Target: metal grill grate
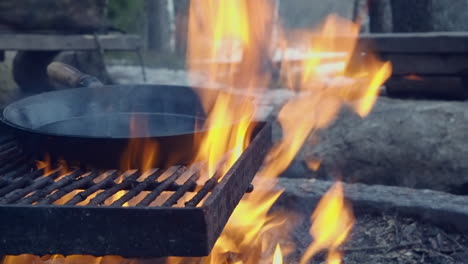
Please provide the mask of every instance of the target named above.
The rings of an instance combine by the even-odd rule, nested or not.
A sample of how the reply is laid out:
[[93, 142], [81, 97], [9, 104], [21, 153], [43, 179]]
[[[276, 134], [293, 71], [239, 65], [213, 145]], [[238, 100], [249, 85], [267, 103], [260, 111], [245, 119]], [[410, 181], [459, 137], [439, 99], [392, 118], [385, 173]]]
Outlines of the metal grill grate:
[[249, 186], [252, 179], [262, 162], [271, 144], [271, 126], [263, 123], [248, 148], [225, 176], [221, 180], [214, 178], [204, 181], [200, 181], [203, 164], [195, 164], [188, 167], [176, 166], [165, 169], [154, 169], [147, 171], [86, 171], [78, 168], [64, 173], [64, 167], [56, 166], [51, 170], [35, 169], [35, 162], [21, 151], [20, 144], [11, 136], [0, 136], [0, 255], [11, 255], [28, 253], [37, 255], [58, 254], [120, 255], [126, 257], [197, 256], [207, 256], [232, 212]]

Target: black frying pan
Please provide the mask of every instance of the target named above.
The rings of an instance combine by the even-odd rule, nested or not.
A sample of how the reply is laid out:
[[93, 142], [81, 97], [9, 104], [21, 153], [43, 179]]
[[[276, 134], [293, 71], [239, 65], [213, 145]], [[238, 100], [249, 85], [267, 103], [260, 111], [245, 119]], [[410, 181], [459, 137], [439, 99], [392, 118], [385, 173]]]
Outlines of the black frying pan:
[[[20, 138], [22, 146], [39, 159], [48, 155], [53, 160], [63, 159], [70, 163], [84, 165], [97, 168], [121, 168], [122, 155], [128, 148], [130, 139], [139, 150], [150, 141], [158, 144], [157, 159], [153, 162], [152, 167], [164, 167], [175, 164], [186, 164], [192, 161], [199, 143], [199, 139], [205, 132], [203, 126], [206, 115], [198, 94], [203, 89], [180, 86], [160, 85], [114, 85], [69, 89], [44, 93], [28, 97], [12, 103], [5, 107], [2, 114], [2, 122], [16, 131]], [[72, 85], [79, 83], [90, 86], [97, 83], [95, 79], [83, 75], [75, 69], [65, 65], [55, 64], [48, 71], [54, 78]], [[145, 152], [137, 150], [132, 152], [132, 167], [139, 168]], [[204, 94], [216, 92], [203, 90]], [[237, 124], [226, 124], [226, 126], [234, 126]]]

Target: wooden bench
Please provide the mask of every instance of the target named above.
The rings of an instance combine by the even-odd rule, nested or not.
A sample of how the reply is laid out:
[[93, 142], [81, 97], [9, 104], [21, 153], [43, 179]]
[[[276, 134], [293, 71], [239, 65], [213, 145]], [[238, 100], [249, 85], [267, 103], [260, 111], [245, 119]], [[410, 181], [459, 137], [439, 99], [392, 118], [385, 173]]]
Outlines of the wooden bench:
[[[41, 91], [48, 86], [48, 82], [45, 69], [48, 64], [61, 52], [66, 51], [97, 51], [102, 57], [105, 51], [128, 51], [135, 52], [142, 62], [141, 51], [143, 47], [143, 42], [139, 36], [116, 33], [98, 34], [69, 34], [53, 32], [34, 32], [30, 33], [5, 31], [6, 32], [0, 32], [0, 61], [4, 60], [5, 51], [17, 51], [21, 52], [21, 57], [16, 56], [13, 67], [13, 74], [19, 86], [25, 91], [30, 90]], [[110, 78], [108, 75], [103, 62], [103, 58], [100, 58], [99, 68], [105, 73], [103, 78], [105, 82], [109, 83]], [[89, 72], [91, 75], [95, 72]], [[35, 89], [36, 86], [40, 88]]]
[[0, 50], [33, 51], [45, 51], [96, 50], [129, 51], [136, 51], [142, 48], [142, 43], [141, 38], [135, 35], [113, 34], [98, 35], [86, 34], [81, 35], [75, 34], [10, 34], [0, 34]]

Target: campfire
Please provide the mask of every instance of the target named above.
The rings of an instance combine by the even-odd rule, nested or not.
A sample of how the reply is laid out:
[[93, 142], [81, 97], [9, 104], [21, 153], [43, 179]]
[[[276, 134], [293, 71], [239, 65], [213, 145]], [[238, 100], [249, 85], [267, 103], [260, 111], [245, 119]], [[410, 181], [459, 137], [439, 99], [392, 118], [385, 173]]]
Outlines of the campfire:
[[[204, 77], [201, 89], [196, 89], [207, 117], [199, 128], [206, 132], [195, 136], [196, 150], [189, 164], [183, 166], [166, 158], [160, 169], [153, 166], [161, 154], [157, 141], [130, 141], [121, 156], [120, 172], [110, 170], [95, 172], [67, 166], [65, 161], [58, 166], [47, 159], [39, 163], [31, 178], [22, 185], [5, 193], [0, 202], [24, 204], [35, 206], [48, 205], [52, 215], [56, 207], [77, 207], [96, 206], [86, 212], [99, 221], [98, 207], [136, 209], [158, 207], [168, 210], [163, 213], [154, 213], [154, 224], [163, 226], [152, 230], [149, 223], [138, 224], [138, 216], [131, 216], [133, 211], [115, 217], [123, 217], [136, 226], [125, 226], [126, 220], [117, 221], [122, 229], [128, 228], [136, 233], [131, 239], [138, 248], [138, 235], [147, 240], [160, 238], [174, 243], [179, 248], [152, 255], [137, 256], [139, 248], [129, 254], [138, 257], [155, 257], [159, 254], [164, 258], [144, 259], [115, 256], [57, 255], [36, 256], [32, 255], [7, 256], [2, 260], [4, 264], [110, 263], [154, 263], [181, 264], [185, 263], [228, 264], [286, 263], [286, 258], [295, 248], [291, 235], [297, 216], [286, 210], [271, 211], [283, 191], [278, 184], [278, 176], [285, 171], [306, 141], [318, 141], [317, 132], [332, 124], [342, 108], [349, 108], [363, 118], [370, 113], [378, 95], [380, 87], [391, 75], [391, 63], [381, 61], [368, 50], [362, 50], [357, 44], [360, 26], [358, 22], [353, 22], [337, 16], [330, 16], [315, 30], [290, 32], [279, 25], [271, 1], [193, 0], [190, 7], [187, 64], [191, 75]], [[345, 200], [344, 188], [338, 176], [336, 182], [323, 196], [311, 215], [309, 235], [312, 241], [300, 258], [300, 264], [310, 263], [318, 257], [328, 264], [342, 264], [343, 249], [355, 222], [351, 203]], [[261, 110], [252, 103], [253, 99], [262, 101], [272, 83], [272, 71], [277, 71], [280, 84], [295, 95], [285, 102], [274, 117], [278, 121], [282, 131], [282, 138], [269, 149], [271, 119], [260, 123], [255, 117]], [[148, 121], [135, 118], [130, 119], [130, 134], [143, 135], [148, 128]], [[101, 241], [96, 237], [95, 246], [103, 249], [120, 242]], [[308, 55], [296, 60], [286, 59], [293, 50]], [[320, 160], [312, 159], [307, 162], [312, 171], [320, 168]], [[254, 175], [253, 191], [246, 189]], [[209, 256], [199, 257], [202, 250], [208, 250]], [[188, 254], [170, 255], [166, 253], [184, 251]], [[66, 215], [67, 221], [73, 221], [73, 215]], [[155, 230], [164, 233], [150, 235]], [[272, 58], [279, 58], [280, 64]]]

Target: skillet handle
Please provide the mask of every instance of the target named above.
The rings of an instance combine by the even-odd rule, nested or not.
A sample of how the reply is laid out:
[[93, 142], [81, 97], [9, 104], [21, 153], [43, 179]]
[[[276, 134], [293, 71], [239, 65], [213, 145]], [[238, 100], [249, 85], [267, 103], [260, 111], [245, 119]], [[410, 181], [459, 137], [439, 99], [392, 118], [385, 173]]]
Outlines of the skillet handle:
[[47, 66], [47, 72], [49, 79], [67, 87], [71, 88], [78, 87], [90, 87], [101, 86], [103, 85], [96, 77], [89, 75], [83, 73], [77, 69], [69, 65], [59, 62], [53, 62]]

